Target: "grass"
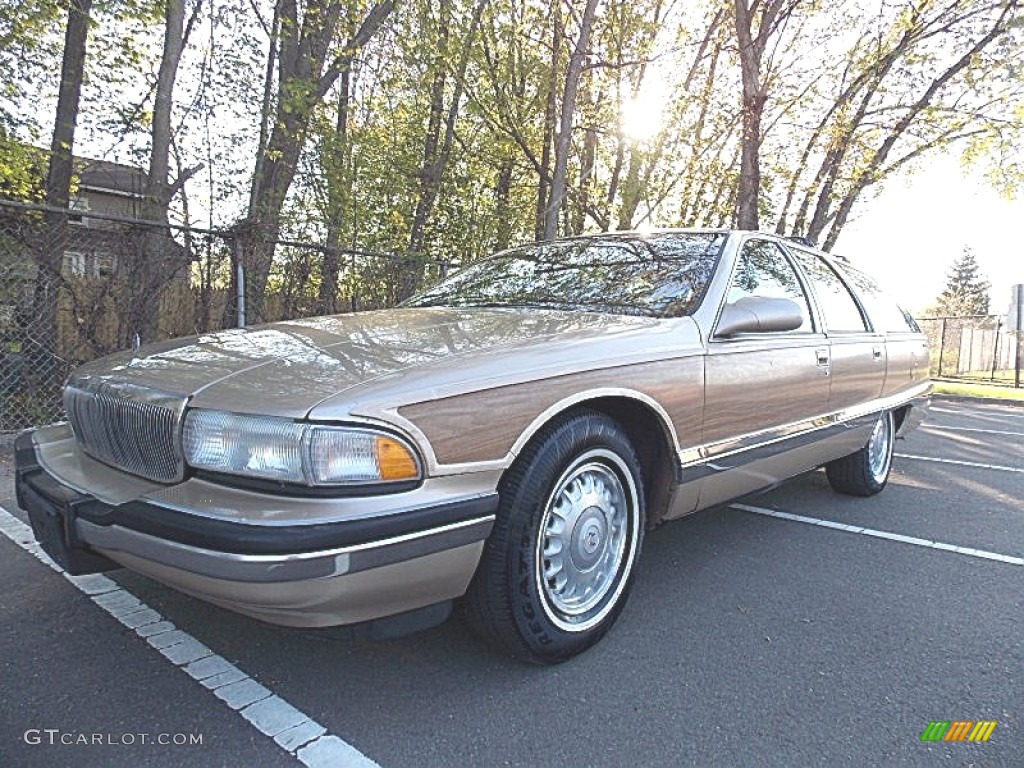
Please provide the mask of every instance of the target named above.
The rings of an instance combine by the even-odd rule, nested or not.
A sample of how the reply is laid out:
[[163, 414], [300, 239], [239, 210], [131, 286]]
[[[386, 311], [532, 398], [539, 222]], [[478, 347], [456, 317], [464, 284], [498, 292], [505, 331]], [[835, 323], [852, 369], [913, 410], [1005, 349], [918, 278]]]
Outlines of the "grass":
[[993, 372], [989, 370], [970, 371], [957, 374], [957, 378], [977, 381], [979, 383], [993, 382], [1012, 385], [1014, 380], [1015, 373], [1013, 369], [1004, 369]]
[[1016, 389], [1012, 387], [962, 382], [941, 381], [935, 380], [933, 384], [935, 394], [955, 395], [985, 398], [994, 398], [1024, 401], [1024, 388]]

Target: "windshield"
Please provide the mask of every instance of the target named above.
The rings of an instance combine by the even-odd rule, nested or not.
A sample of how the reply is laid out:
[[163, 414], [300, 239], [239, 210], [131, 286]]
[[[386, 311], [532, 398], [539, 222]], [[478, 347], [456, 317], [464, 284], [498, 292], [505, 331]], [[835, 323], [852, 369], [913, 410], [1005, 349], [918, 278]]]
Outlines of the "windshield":
[[692, 313], [700, 303], [726, 238], [724, 233], [663, 233], [644, 236], [614, 236], [576, 239], [528, 246], [507, 251], [476, 263], [403, 304], [407, 307], [535, 307], [663, 317], [676, 317]]

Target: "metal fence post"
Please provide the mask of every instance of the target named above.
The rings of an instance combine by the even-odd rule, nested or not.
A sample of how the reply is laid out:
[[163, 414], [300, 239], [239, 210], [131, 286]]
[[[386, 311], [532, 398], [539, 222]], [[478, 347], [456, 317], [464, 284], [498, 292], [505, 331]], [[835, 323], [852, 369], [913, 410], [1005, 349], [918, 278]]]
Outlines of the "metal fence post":
[[1016, 293], [1016, 334], [1015, 357], [1015, 388], [1020, 388], [1021, 364], [1021, 344], [1022, 330], [1024, 327], [1024, 287], [1018, 286]]
[[[353, 279], [352, 284], [352, 291], [350, 299], [351, 303], [351, 309], [352, 313], [358, 312], [358, 282]], [[351, 268], [351, 273], [354, 277], [356, 273], [356, 254], [353, 250], [350, 257]]]
[[237, 289], [236, 303], [237, 319], [237, 327], [244, 328], [246, 324], [245, 281], [245, 274], [243, 254], [240, 239], [236, 237], [233, 242], [233, 246], [235, 253]]
[[944, 351], [946, 336], [946, 319], [944, 316], [941, 320], [940, 342], [939, 351], [938, 368], [937, 375], [942, 378]]
[[[958, 365], [958, 373], [969, 373], [974, 370], [974, 345], [975, 329], [972, 325], [970, 329], [969, 345], [968, 350], [968, 364], [966, 370], [961, 370], [962, 366]], [[961, 331], [961, 339], [962, 337], [962, 329]]]
[[1002, 326], [1002, 321], [998, 319], [995, 335], [995, 340], [993, 346], [992, 360], [990, 380], [994, 382], [998, 360], [1000, 333]]

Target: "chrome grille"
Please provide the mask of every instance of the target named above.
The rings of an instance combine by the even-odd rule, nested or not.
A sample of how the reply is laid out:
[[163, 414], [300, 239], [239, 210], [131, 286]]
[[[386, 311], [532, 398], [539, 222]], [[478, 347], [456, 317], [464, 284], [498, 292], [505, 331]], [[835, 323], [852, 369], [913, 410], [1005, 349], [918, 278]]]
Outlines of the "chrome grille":
[[137, 475], [161, 482], [180, 480], [183, 476], [183, 466], [179, 446], [179, 427], [184, 401], [171, 395], [128, 385], [112, 385], [104, 383], [103, 387], [84, 389], [69, 384], [64, 391], [64, 405], [77, 441], [85, 452], [98, 460]]

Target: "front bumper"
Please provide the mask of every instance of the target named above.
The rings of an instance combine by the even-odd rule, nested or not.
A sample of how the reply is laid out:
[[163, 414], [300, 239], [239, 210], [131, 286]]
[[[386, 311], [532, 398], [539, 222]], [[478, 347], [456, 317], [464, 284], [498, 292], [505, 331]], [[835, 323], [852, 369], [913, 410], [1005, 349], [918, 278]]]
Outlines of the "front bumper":
[[[25, 433], [16, 440], [16, 486], [18, 505], [28, 513], [35, 535], [49, 555], [70, 573], [88, 573], [124, 566], [207, 601], [273, 623], [306, 627], [357, 623], [411, 611], [458, 597], [466, 591], [493, 523], [498, 494], [492, 490], [439, 501], [434, 493], [429, 504], [417, 504], [415, 498], [403, 498], [390, 513], [359, 514], [360, 499], [346, 499], [318, 507], [332, 512], [328, 519], [312, 517], [282, 521], [217, 517], [163, 503], [148, 496], [117, 502], [101, 499], [63, 480], [44, 458], [46, 446], [37, 433]], [[210, 508], [222, 507], [226, 500], [210, 498]], [[267, 506], [274, 507], [275, 497], [267, 496]], [[66, 433], [50, 433], [57, 438], [67, 440]], [[259, 494], [247, 494], [250, 506]], [[97, 487], [104, 487], [104, 478], [97, 478]], [[380, 511], [379, 496], [372, 507]]]

